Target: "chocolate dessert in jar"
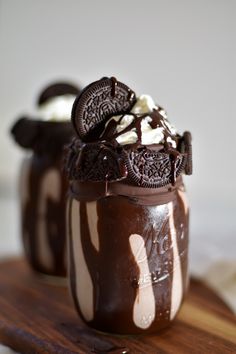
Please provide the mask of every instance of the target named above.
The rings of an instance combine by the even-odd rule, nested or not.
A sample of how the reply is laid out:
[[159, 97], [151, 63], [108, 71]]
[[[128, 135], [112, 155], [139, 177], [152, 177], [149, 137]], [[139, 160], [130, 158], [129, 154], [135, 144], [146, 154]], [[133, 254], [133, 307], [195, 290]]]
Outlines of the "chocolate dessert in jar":
[[79, 91], [77, 87], [68, 83], [60, 82], [48, 86], [40, 95], [38, 99], [36, 111], [34, 115], [26, 116], [22, 117], [16, 121], [11, 130], [12, 135], [16, 142], [23, 148], [28, 150], [28, 154], [24, 159], [21, 167], [19, 189], [21, 208], [21, 221], [22, 235], [25, 254], [28, 261], [34, 270], [45, 275], [66, 277], [66, 195], [68, 188], [68, 183], [65, 175], [63, 171], [63, 151], [64, 145], [68, 143], [73, 136], [73, 131], [70, 120], [71, 110], [74, 100]]
[[187, 132], [180, 136], [167, 119], [165, 111], [155, 103], [150, 96], [144, 95], [137, 97], [134, 92], [125, 85], [114, 78], [103, 78], [87, 86], [74, 102], [72, 113], [72, 121], [78, 138], [69, 145], [66, 165], [69, 178], [71, 180], [68, 210], [70, 265], [69, 274], [73, 300], [80, 316], [88, 325], [100, 331], [122, 334], [142, 334], [156, 332], [170, 324], [178, 312], [187, 289], [188, 281], [188, 227], [189, 211], [182, 179], [183, 174], [192, 174], [191, 134]]

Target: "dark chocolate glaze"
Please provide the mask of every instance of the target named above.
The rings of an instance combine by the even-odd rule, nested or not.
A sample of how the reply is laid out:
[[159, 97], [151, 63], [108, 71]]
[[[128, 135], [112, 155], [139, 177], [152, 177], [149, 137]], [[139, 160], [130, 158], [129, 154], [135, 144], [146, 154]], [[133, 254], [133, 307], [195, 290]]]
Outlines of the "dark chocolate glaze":
[[[134, 116], [134, 120], [123, 130], [119, 132], [116, 132], [117, 127], [120, 123], [124, 115], [117, 121], [111, 120], [107, 125], [100, 137], [101, 140], [107, 141], [111, 143], [115, 146], [117, 145], [116, 139], [121, 135], [125, 134], [133, 129], [135, 129], [137, 136], [137, 141], [133, 144], [129, 144], [126, 146], [124, 146], [124, 150], [133, 151], [141, 148], [146, 149], [149, 147], [142, 145], [141, 141], [142, 137], [141, 124], [146, 117], [150, 117], [151, 121], [149, 123], [153, 130], [158, 127], [163, 128], [164, 139], [163, 144], [161, 151], [169, 156], [171, 167], [171, 173], [170, 182], [174, 185], [176, 181], [177, 175], [177, 170], [176, 166], [178, 159], [183, 158], [183, 155], [176, 149], [172, 148], [172, 144], [168, 142], [168, 138], [170, 138], [178, 144], [180, 136], [172, 134], [165, 120], [161, 114], [160, 115], [161, 108], [155, 109], [152, 112], [143, 114], [135, 114], [130, 112], [127, 114]], [[130, 178], [135, 180], [135, 174], [133, 177], [131, 173]], [[147, 184], [146, 187], [150, 187]], [[142, 181], [140, 183], [142, 186]], [[183, 165], [184, 168], [184, 162]]]
[[[118, 121], [112, 120], [108, 123], [99, 139], [108, 141], [112, 140], [113, 141], [119, 136], [134, 129], [137, 134], [137, 142], [133, 144], [129, 144], [129, 148], [134, 149], [144, 145], [141, 144], [142, 131], [141, 133], [141, 123], [146, 117], [150, 117], [151, 121], [149, 123], [153, 130], [158, 127], [164, 128], [164, 144], [168, 150], [170, 144], [167, 141], [168, 137], [177, 142], [178, 137], [172, 134], [165, 122], [165, 120], [161, 114], [159, 109], [155, 109], [151, 112], [148, 112], [144, 114], [136, 114], [131, 112], [125, 113], [133, 116], [134, 120], [123, 130], [119, 132], [115, 133], [117, 127], [120, 123], [125, 114], [124, 113]], [[110, 124], [112, 124], [112, 135], [111, 132], [111, 128]]]
[[118, 182], [96, 182], [98, 183], [90, 182], [81, 182], [77, 180], [72, 182], [70, 185], [70, 191], [74, 198], [80, 201], [86, 201], [86, 202], [98, 200], [110, 196], [120, 196], [129, 197], [132, 202], [142, 205], [160, 205], [165, 204], [173, 200], [174, 195], [177, 189], [182, 188], [183, 184], [181, 175], [176, 180], [175, 186], [169, 185], [164, 186], [160, 188], [145, 188], [131, 185], [126, 183], [122, 181]]
[[117, 80], [115, 77], [111, 77], [111, 96], [114, 98], [116, 94]]
[[[138, 186], [150, 188], [158, 188], [170, 183], [174, 186], [177, 178], [182, 173], [191, 174], [192, 166], [191, 133], [186, 132], [181, 136], [172, 132], [162, 112], [162, 108], [158, 107], [149, 112], [142, 114], [137, 114], [130, 112], [136, 100], [135, 93], [125, 85], [114, 78], [105, 77], [100, 80], [92, 83], [86, 87], [76, 99], [73, 105], [72, 114], [72, 122], [81, 144], [79, 149], [76, 141], [68, 148], [67, 171], [70, 179], [75, 179], [81, 181], [106, 182], [124, 179]], [[142, 121], [147, 118], [152, 129], [161, 128], [164, 136], [160, 144], [142, 145]], [[116, 141], [119, 137], [130, 131], [135, 131], [137, 135], [136, 143], [121, 145]], [[117, 131], [118, 125], [126, 114], [134, 116], [133, 121], [121, 131]], [[122, 115], [116, 121], [113, 117], [117, 115]]]
[[[95, 249], [92, 243], [89, 229], [85, 202], [80, 202], [80, 214], [78, 218], [83, 251], [92, 280], [94, 288], [94, 318], [89, 325], [102, 331], [126, 334], [152, 333], [166, 327], [170, 322], [171, 293], [173, 266], [173, 254], [169, 224], [169, 213], [167, 204], [157, 206], [153, 205], [142, 205], [134, 203], [129, 197], [111, 196], [97, 200], [98, 222], [97, 227], [99, 238], [99, 252]], [[145, 278], [140, 280], [139, 269], [131, 251], [128, 238], [132, 234], [138, 234], [143, 237], [148, 258], [148, 262], [156, 304], [155, 319], [147, 330], [142, 329], [136, 326], [133, 321], [133, 310], [137, 289], [140, 282], [145, 282]], [[185, 215], [184, 206], [178, 195], [177, 188], [172, 195], [172, 200], [174, 212], [174, 218], [182, 272], [183, 288], [183, 295], [186, 290], [187, 276], [188, 217]], [[71, 270], [70, 274], [73, 297], [80, 315], [83, 319], [76, 293], [76, 274], [80, 274], [80, 269], [75, 269], [74, 258], [76, 251], [73, 247], [72, 234], [73, 230], [70, 229], [71, 255], [70, 253]]]
[[[116, 121], [112, 118], [106, 126], [98, 141], [87, 143], [75, 139], [68, 148], [66, 169], [70, 179], [82, 181], [99, 182], [103, 181], [108, 182], [125, 179], [127, 183], [147, 188], [158, 188], [170, 184], [175, 185], [177, 177], [185, 171], [187, 174], [191, 174], [192, 165], [191, 150], [191, 136], [189, 132], [185, 132], [183, 137], [171, 133], [164, 119], [158, 111], [156, 110], [149, 114], [136, 115], [131, 113], [135, 119], [121, 132], [116, 131], [118, 125], [124, 116], [122, 116]], [[154, 127], [159, 126], [165, 128], [164, 141], [158, 144], [146, 145], [141, 145], [141, 122], [148, 116], [153, 120], [149, 123]], [[116, 139], [123, 134], [135, 128], [137, 135], [137, 141], [133, 144], [129, 144], [121, 146]], [[169, 137], [176, 142], [177, 148], [173, 148], [168, 139]]]

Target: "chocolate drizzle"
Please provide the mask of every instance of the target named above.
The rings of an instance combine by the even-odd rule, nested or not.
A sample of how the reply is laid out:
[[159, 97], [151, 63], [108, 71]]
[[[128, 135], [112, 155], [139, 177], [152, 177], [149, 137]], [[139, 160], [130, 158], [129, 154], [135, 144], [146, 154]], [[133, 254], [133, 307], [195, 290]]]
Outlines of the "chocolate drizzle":
[[[118, 181], [125, 178], [129, 183], [148, 188], [155, 188], [170, 184], [174, 185], [178, 176], [183, 172], [186, 164], [186, 152], [182, 153], [173, 148], [167, 141], [168, 137], [174, 137], [170, 133], [166, 134], [164, 144], [154, 144], [150, 146], [145, 146], [141, 144], [141, 122], [148, 114], [138, 115], [133, 114], [135, 118], [131, 124], [122, 131], [117, 133], [116, 129], [123, 117], [122, 115], [118, 121], [110, 120], [100, 138], [100, 141], [85, 144], [81, 143], [78, 147], [78, 142], [74, 141], [67, 149], [69, 151], [67, 161], [67, 170], [70, 178], [82, 181], [92, 181], [96, 182], [105, 181]], [[116, 138], [121, 135], [134, 128], [136, 129], [138, 138], [136, 142], [122, 147], [118, 144]], [[149, 115], [154, 118], [152, 122], [154, 126], [158, 125], [156, 111]], [[177, 143], [177, 137], [174, 138]]]
[[111, 90], [111, 94], [112, 98], [114, 98], [116, 94], [117, 80], [115, 77], [111, 77], [111, 88], [112, 86]]
[[[187, 131], [182, 137], [172, 132], [166, 120], [162, 114], [163, 110], [160, 106], [145, 114], [136, 114], [129, 111], [134, 103], [135, 95], [128, 87], [118, 81], [113, 77], [109, 79], [105, 77], [98, 81], [89, 85], [75, 101], [72, 113], [72, 120], [81, 140], [81, 144], [76, 152], [75, 141], [69, 148], [66, 168], [70, 179], [82, 181], [105, 182], [124, 180], [129, 184], [147, 188], [158, 188], [170, 184], [175, 185], [177, 177], [182, 173], [191, 174], [192, 167], [191, 148], [191, 134]], [[142, 144], [142, 122], [146, 119], [152, 129], [160, 128], [164, 140], [158, 144], [146, 145]], [[135, 143], [120, 145], [117, 138], [131, 131], [135, 131], [137, 135]], [[133, 116], [131, 123], [122, 130], [118, 130], [119, 125], [126, 114]], [[115, 116], [122, 115], [116, 118]]]
[[142, 137], [142, 133], [141, 126], [143, 120], [148, 117], [152, 120], [149, 123], [152, 129], [163, 128], [163, 132], [164, 138], [163, 144], [166, 151], [171, 151], [170, 146], [171, 148], [171, 143], [168, 142], [168, 137], [178, 143], [179, 136], [172, 134], [165, 120], [161, 114], [160, 114], [158, 109], [152, 109], [154, 111], [143, 114], [137, 114], [130, 112], [126, 114], [134, 117], [133, 121], [124, 129], [118, 132], [117, 133], [117, 128], [120, 123], [124, 117], [125, 114], [121, 116], [119, 120], [111, 119], [108, 123], [104, 130], [99, 139], [102, 140], [106, 140], [113, 143], [115, 146], [116, 142], [115, 138], [116, 140], [120, 136], [126, 133], [135, 129], [137, 135], [137, 139], [136, 143], [127, 145], [127, 148], [132, 149], [147, 146], [141, 144]]
[[[108, 198], [102, 198], [95, 203], [97, 216], [95, 226], [98, 239], [99, 249], [94, 247], [89, 220], [94, 217], [90, 214], [90, 204], [83, 201], [78, 202], [72, 197], [73, 206], [70, 211], [70, 218], [73, 217], [73, 226], [77, 223], [80, 230], [79, 234], [74, 234], [78, 227], [71, 227], [71, 219], [69, 236], [71, 248], [70, 252], [72, 293], [79, 313], [88, 325], [101, 331], [125, 334], [155, 333], [162, 328], [167, 326], [171, 323], [170, 313], [172, 298], [173, 273], [176, 268], [176, 262], [173, 253], [172, 234], [174, 233], [178, 247], [178, 252], [181, 270], [181, 280], [182, 292], [184, 296], [188, 276], [187, 269], [188, 223], [188, 217], [185, 213], [185, 207], [179, 195], [180, 188], [174, 191], [174, 195], [171, 202], [158, 205], [145, 205], [132, 203], [131, 199], [120, 196], [112, 196]], [[77, 248], [74, 241], [77, 237], [81, 238], [82, 249], [93, 285], [93, 318], [88, 321], [82, 316], [84, 304], [77, 292], [76, 283], [80, 281], [83, 287], [82, 265], [76, 264]], [[155, 299], [155, 312], [154, 321], [146, 328], [141, 328], [135, 325], [133, 318], [134, 303], [137, 298], [137, 292], [146, 287], [152, 287]], [[129, 239], [131, 234], [137, 234], [143, 238], [148, 262], [148, 271], [143, 274], [140, 270], [137, 261], [130, 250]], [[170, 206], [172, 204], [175, 227], [173, 231], [170, 222]], [[149, 320], [147, 313], [143, 320]]]

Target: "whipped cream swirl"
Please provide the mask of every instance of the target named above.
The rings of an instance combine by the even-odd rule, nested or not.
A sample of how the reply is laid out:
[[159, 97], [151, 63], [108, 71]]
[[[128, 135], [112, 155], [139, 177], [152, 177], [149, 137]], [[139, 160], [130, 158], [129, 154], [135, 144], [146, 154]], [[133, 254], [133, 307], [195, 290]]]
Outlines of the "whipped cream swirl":
[[[136, 102], [131, 111], [132, 114], [139, 115], [151, 113], [154, 110], [158, 110], [163, 118], [163, 125], [152, 128], [150, 124], [153, 119], [148, 115], [142, 120], [141, 125], [141, 145], [147, 145], [164, 143], [164, 137], [165, 129], [168, 130], [171, 135], [176, 136], [177, 133], [175, 128], [171, 125], [167, 119], [166, 113], [163, 109], [156, 105], [151, 96], [144, 94], [138, 97]], [[111, 117], [106, 124], [105, 129], [109, 123], [113, 120], [119, 122], [116, 127], [116, 133], [119, 133], [126, 129], [134, 120], [135, 116], [130, 114], [122, 115]], [[129, 131], [124, 133], [117, 136], [116, 141], [121, 145], [134, 144], [138, 141], [138, 136], [135, 128], [133, 128]], [[173, 148], [176, 148], [176, 141], [169, 136], [166, 141], [171, 144]]]

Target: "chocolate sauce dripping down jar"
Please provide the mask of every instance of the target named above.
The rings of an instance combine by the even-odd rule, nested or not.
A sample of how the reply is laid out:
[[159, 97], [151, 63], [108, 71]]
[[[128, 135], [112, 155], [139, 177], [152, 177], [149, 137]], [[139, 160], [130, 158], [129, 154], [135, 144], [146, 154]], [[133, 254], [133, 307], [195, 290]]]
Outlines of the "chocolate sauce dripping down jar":
[[[108, 196], [97, 195], [97, 191], [93, 191], [97, 199], [86, 201], [83, 195], [82, 189], [97, 189], [98, 186], [86, 186], [75, 181], [72, 185], [71, 198], [69, 202], [70, 277], [73, 297], [78, 311], [83, 320], [90, 326], [102, 331], [124, 334], [151, 333], [169, 325], [177, 313], [179, 309], [186, 291], [188, 280], [187, 264], [188, 244], [188, 208], [182, 183], [175, 191], [168, 192], [168, 185], [160, 196], [160, 206], [157, 194], [155, 202], [152, 195], [149, 206], [148, 196], [142, 197], [137, 202], [137, 197], [119, 195], [119, 185], [113, 187], [118, 189], [113, 192], [111, 187]], [[94, 199], [90, 194], [89, 199]]]
[[[64, 145], [68, 143], [73, 136], [73, 130], [70, 121], [45, 121], [30, 116], [19, 118], [10, 130], [14, 139], [20, 146], [28, 151], [27, 155], [23, 160], [20, 171], [19, 187], [20, 203], [20, 210], [22, 237], [25, 255], [33, 270], [44, 276], [50, 276], [49, 280], [52, 282], [55, 275], [55, 282], [59, 282], [59, 277], [65, 277], [67, 273], [66, 221], [66, 196], [68, 188], [68, 182], [63, 169], [63, 151]], [[39, 106], [45, 103], [47, 100], [67, 94], [76, 95], [80, 91], [74, 86], [62, 83], [48, 86], [42, 93], [39, 98]]]
[[[71, 183], [68, 204], [69, 273], [72, 296], [79, 315], [86, 324], [99, 331], [121, 334], [142, 334], [155, 333], [171, 324], [180, 308], [188, 286], [188, 252], [189, 210], [182, 178], [187, 162], [185, 143], [180, 136], [179, 141], [179, 154], [173, 167], [171, 151], [167, 149], [165, 153], [144, 148], [143, 155], [136, 151], [121, 149], [110, 141], [97, 141], [81, 144], [76, 140], [70, 145], [67, 161], [67, 169]], [[145, 171], [145, 164], [154, 161], [164, 171], [168, 170], [168, 179], [159, 179], [159, 184], [146, 186], [145, 181], [146, 175], [134, 177], [132, 168], [137, 161], [141, 161], [133, 171]], [[120, 87], [113, 79], [111, 83], [111, 98]], [[104, 85], [102, 95], [106, 98]], [[114, 129], [111, 124], [109, 129]], [[166, 169], [167, 159], [169, 164]]]

